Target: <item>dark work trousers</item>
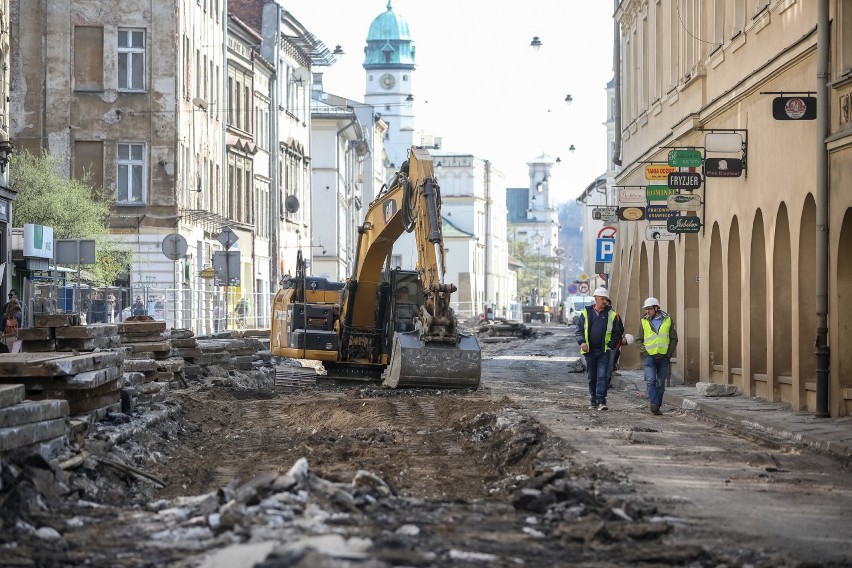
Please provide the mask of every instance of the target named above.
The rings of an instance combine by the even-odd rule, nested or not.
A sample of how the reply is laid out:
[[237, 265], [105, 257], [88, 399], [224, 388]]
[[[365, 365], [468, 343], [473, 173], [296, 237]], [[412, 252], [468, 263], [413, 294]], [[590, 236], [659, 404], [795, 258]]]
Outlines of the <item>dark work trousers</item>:
[[606, 403], [611, 355], [611, 351], [606, 351], [602, 348], [592, 348], [585, 356], [590, 397], [590, 404], [594, 406]]

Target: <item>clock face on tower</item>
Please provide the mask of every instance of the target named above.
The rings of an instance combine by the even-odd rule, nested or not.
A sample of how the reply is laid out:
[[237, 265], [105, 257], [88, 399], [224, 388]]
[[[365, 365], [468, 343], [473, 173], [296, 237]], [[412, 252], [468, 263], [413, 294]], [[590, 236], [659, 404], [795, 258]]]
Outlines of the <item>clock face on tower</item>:
[[379, 80], [380, 85], [385, 89], [391, 89], [395, 84], [395, 78], [390, 74], [385, 73], [381, 76]]

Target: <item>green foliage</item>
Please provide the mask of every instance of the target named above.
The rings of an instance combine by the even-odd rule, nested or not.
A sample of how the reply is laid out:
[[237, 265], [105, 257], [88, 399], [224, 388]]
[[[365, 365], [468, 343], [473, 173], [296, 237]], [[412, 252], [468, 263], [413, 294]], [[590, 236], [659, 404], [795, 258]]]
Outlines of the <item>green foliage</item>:
[[97, 263], [90, 271], [95, 284], [106, 285], [113, 283], [117, 275], [128, 270], [133, 259], [132, 252], [109, 234], [107, 222], [113, 200], [100, 188], [92, 188], [90, 175], [82, 180], [65, 177], [62, 172], [62, 164], [58, 157], [47, 154], [40, 157], [25, 151], [15, 156], [9, 175], [9, 187], [18, 194], [13, 207], [12, 226], [19, 227], [31, 223], [52, 227], [55, 239], [96, 239]]
[[538, 299], [550, 297], [551, 287], [549, 278], [551, 275], [547, 257], [539, 254], [535, 247], [516, 237], [517, 232], [514, 226], [510, 225], [508, 233], [508, 242], [510, 254], [523, 265], [518, 269], [517, 278], [518, 300], [526, 304], [532, 303], [537, 293]]

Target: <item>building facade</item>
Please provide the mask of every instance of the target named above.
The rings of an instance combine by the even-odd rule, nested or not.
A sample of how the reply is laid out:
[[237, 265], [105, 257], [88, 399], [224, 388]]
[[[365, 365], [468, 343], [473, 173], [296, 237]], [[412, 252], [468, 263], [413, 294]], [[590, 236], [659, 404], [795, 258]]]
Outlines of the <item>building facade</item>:
[[15, 199], [15, 193], [9, 190], [9, 163], [14, 147], [10, 139], [9, 114], [9, 108], [11, 44], [9, 31], [11, 23], [10, 16], [10, 0], [0, 0], [0, 30], [7, 32], [0, 35], [0, 215], [0, 261], [4, 266], [3, 271], [0, 275], [0, 297], [6, 298], [12, 277], [11, 272], [12, 261], [11, 232], [11, 219], [13, 203]]
[[[663, 309], [671, 313], [681, 335], [673, 373], [688, 382], [707, 381], [736, 384], [744, 394], [786, 403], [795, 409], [835, 416], [852, 414], [852, 349], [845, 340], [845, 326], [851, 315], [852, 272], [843, 261], [852, 242], [852, 195], [847, 186], [852, 169], [850, 104], [852, 88], [852, 9], [846, 1], [718, 0], [714, 2], [650, 1], [621, 1], [615, 15], [620, 27], [621, 127], [623, 162], [617, 185], [642, 186], [650, 184], [648, 166], [667, 165], [671, 149], [697, 149], [702, 153], [701, 187], [680, 193], [699, 195], [700, 209], [678, 216], [700, 218], [668, 241], [649, 235], [647, 221], [620, 222], [614, 264], [613, 297], [629, 331], [638, 329], [641, 304], [648, 295], [660, 298]], [[825, 340], [822, 360], [815, 355], [814, 338]], [[827, 400], [820, 409], [819, 390], [824, 389]], [[818, 74], [823, 66], [828, 84]], [[825, 361], [822, 375], [817, 360]]]

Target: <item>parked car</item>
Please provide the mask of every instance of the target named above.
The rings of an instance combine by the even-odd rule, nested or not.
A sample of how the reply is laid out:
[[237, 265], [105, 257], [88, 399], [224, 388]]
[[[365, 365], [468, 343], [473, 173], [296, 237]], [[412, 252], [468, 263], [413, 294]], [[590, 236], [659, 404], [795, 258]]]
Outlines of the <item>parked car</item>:
[[587, 306], [594, 304], [594, 297], [590, 296], [573, 296], [568, 298], [566, 304], [568, 307], [568, 312], [567, 319], [575, 325], [579, 325], [580, 312]]

